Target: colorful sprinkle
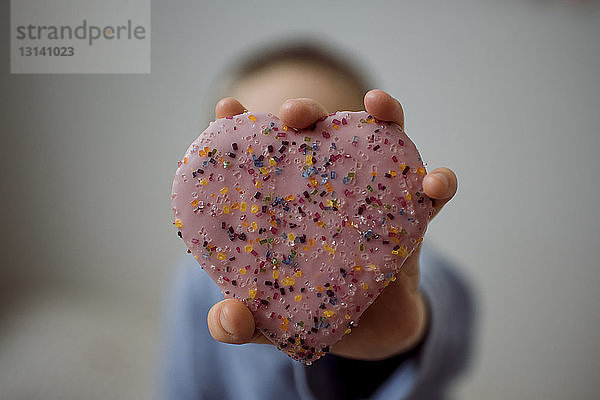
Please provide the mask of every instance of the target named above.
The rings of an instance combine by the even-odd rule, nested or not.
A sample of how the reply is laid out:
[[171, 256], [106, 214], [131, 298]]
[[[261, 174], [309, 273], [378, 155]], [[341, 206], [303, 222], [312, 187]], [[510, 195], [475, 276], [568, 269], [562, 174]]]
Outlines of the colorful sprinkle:
[[295, 284], [295, 279], [289, 276], [286, 276], [281, 282], [282, 284], [287, 286], [291, 286]]

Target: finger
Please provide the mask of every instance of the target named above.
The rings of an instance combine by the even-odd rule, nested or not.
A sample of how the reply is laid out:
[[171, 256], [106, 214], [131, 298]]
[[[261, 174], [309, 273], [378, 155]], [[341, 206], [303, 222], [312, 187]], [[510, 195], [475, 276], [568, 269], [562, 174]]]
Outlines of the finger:
[[249, 342], [253, 339], [255, 331], [255, 324], [253, 316], [249, 309], [240, 301], [232, 299], [226, 299], [214, 305], [209, 311], [207, 321], [209, 330], [214, 339], [221, 342], [236, 344], [241, 344]]
[[265, 335], [260, 332], [261, 331], [256, 330], [253, 337], [250, 342], [252, 343], [263, 344], [273, 344]]
[[453, 171], [445, 167], [441, 167], [432, 171], [425, 176], [423, 180], [423, 190], [427, 196], [431, 198], [433, 202], [434, 211], [432, 219], [441, 209], [456, 193], [458, 184], [457, 178]]
[[220, 100], [217, 104], [215, 108], [215, 112], [216, 118], [220, 118], [231, 117], [242, 113], [246, 111], [242, 104], [234, 98], [230, 97], [227, 97]]
[[403, 109], [399, 101], [388, 94], [384, 91], [378, 89], [374, 89], [366, 93], [364, 97], [365, 110], [375, 118], [382, 121], [388, 121], [397, 123], [404, 130], [404, 116]]
[[328, 114], [324, 106], [314, 100], [307, 98], [299, 98], [297, 99], [290, 99], [285, 101], [280, 108], [279, 113], [280, 119], [287, 125], [296, 129], [303, 129], [309, 127], [322, 117]]

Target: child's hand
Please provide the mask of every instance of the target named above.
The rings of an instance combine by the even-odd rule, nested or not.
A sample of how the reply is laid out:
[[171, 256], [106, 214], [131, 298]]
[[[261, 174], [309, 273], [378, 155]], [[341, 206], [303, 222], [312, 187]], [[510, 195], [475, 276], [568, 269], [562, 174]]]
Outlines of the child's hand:
[[[407, 351], [414, 347], [422, 340], [427, 325], [427, 309], [422, 295], [418, 288], [419, 278], [419, 247], [405, 262], [397, 276], [362, 315], [358, 326], [352, 329], [352, 333], [343, 337], [341, 341], [332, 347], [332, 352], [338, 355], [356, 359], [371, 360], [384, 359]], [[228, 343], [272, 343], [256, 329], [253, 316], [249, 309], [239, 300], [227, 299], [214, 305], [208, 313], [208, 326], [211, 334], [216, 340]], [[280, 108], [279, 117], [286, 125], [299, 129], [306, 128], [328, 113], [323, 106], [311, 99], [303, 98], [286, 101]], [[423, 191], [433, 200], [434, 217], [454, 195], [457, 189], [457, 178], [450, 169], [442, 167], [429, 172], [423, 180]], [[379, 120], [395, 122], [404, 128], [404, 117], [402, 107], [398, 101], [383, 91], [379, 90], [371, 90], [364, 97], [365, 110]], [[216, 117], [221, 118], [243, 113], [246, 109], [234, 98], [224, 98], [216, 105]]]

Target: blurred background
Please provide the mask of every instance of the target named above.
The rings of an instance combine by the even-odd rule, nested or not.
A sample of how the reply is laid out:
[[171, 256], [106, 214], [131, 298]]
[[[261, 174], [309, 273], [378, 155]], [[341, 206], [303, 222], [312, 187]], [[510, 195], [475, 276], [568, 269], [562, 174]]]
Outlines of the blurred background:
[[[600, 7], [596, 1], [521, 1], [335, 2], [205, 2], [156, 0], [152, 2], [152, 73], [147, 75], [10, 75], [7, 57], [0, 66], [2, 221], [0, 284], [0, 399], [116, 399], [153, 398], [155, 391], [165, 294], [176, 263], [186, 251], [171, 226], [170, 188], [176, 163], [192, 140], [203, 130], [214, 101], [213, 85], [220, 71], [241, 55], [269, 42], [308, 35], [357, 59], [380, 87], [395, 95], [404, 104], [407, 130], [431, 167], [450, 165], [459, 175], [460, 187], [455, 199], [429, 228], [428, 237], [471, 281], [478, 297], [477, 339], [470, 372], [452, 389], [458, 399], [598, 399], [597, 379], [600, 368], [600, 291], [600, 178], [600, 129]], [[9, 2], [2, 2], [2, 54], [9, 54]]]

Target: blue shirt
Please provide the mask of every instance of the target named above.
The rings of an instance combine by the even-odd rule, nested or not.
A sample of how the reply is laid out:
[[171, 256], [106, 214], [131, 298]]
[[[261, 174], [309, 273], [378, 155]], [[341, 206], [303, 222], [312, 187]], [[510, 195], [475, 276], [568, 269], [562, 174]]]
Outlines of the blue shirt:
[[[330, 360], [318, 360], [311, 367], [295, 361], [274, 346], [261, 344], [231, 345], [218, 342], [211, 337], [207, 327], [207, 313], [211, 306], [223, 298], [219, 288], [202, 270], [193, 257], [189, 256], [184, 259], [174, 280], [167, 308], [165, 333], [166, 341], [164, 359], [161, 365], [161, 398], [179, 400], [218, 399], [268, 400], [273, 399], [301, 399], [305, 400], [359, 398], [360, 385], [367, 386], [371, 399], [446, 399], [450, 382], [466, 368], [470, 354], [474, 309], [472, 296], [464, 279], [429, 247], [424, 245], [421, 254], [421, 288], [428, 304], [430, 314], [427, 334], [422, 344], [409, 354], [384, 361], [370, 361], [358, 362], [329, 355]], [[344, 372], [351, 368], [360, 368], [365, 371], [377, 371], [377, 375], [365, 373], [362, 380], [344, 379]], [[353, 388], [348, 398], [348, 388]]]

